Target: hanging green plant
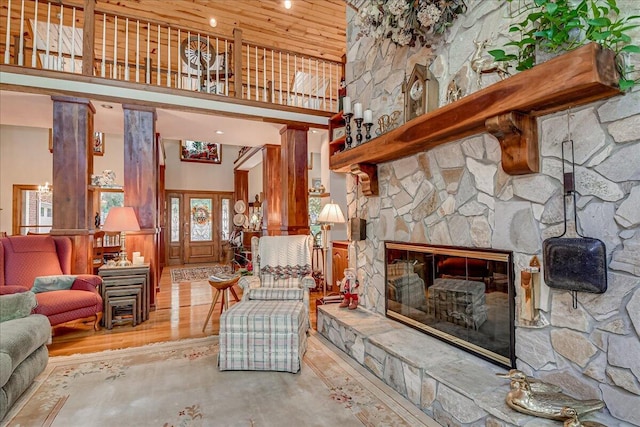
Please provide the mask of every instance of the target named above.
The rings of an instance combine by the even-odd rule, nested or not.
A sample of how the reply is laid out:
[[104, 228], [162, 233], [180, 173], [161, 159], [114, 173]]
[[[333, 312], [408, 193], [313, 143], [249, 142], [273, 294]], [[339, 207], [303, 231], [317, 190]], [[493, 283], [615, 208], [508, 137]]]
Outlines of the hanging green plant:
[[[620, 17], [620, 11], [615, 0], [524, 0], [524, 6], [518, 11], [518, 15], [524, 15], [524, 19], [512, 25], [509, 30], [510, 33], [519, 33], [520, 38], [504, 45], [518, 48], [516, 53], [508, 53], [501, 49], [488, 51], [497, 61], [516, 62], [516, 69], [520, 71], [532, 68], [536, 63], [536, 55], [542, 53], [554, 53], [572, 50], [590, 42], [595, 42], [616, 53], [617, 63], [621, 77], [619, 83], [621, 90], [626, 91], [640, 82], [640, 77], [634, 80], [632, 76], [635, 70], [628, 62], [620, 59], [626, 55], [640, 53], [640, 46], [633, 44], [629, 33], [640, 25], [632, 23], [640, 19], [638, 15]], [[510, 3], [514, 0], [504, 0]]]

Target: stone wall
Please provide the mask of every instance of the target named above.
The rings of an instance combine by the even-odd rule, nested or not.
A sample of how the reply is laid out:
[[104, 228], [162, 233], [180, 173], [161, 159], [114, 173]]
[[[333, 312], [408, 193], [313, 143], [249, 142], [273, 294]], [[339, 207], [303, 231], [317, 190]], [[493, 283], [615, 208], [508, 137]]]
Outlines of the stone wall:
[[[578, 294], [578, 309], [572, 309], [571, 294], [544, 287], [542, 273], [533, 278], [539, 287], [537, 321], [531, 322], [517, 321], [516, 350], [519, 368], [530, 374], [561, 386], [578, 398], [602, 398], [613, 417], [640, 426], [640, 291], [640, 90], [631, 93], [539, 119], [541, 173], [522, 176], [509, 176], [501, 169], [501, 152], [497, 140], [490, 135], [483, 134], [446, 144], [430, 151], [378, 166], [379, 197], [363, 197], [353, 177], [347, 177], [347, 195], [349, 218], [356, 213], [367, 220], [367, 240], [353, 243], [350, 248], [350, 263], [356, 266], [362, 286], [363, 306], [384, 315], [384, 240], [391, 240], [504, 249], [514, 251], [517, 303], [521, 299], [519, 274], [535, 254], [542, 260], [542, 243], [545, 238], [561, 234], [563, 227], [563, 195], [560, 144], [569, 135], [575, 142], [578, 224], [581, 234], [602, 240], [607, 247], [608, 291], [602, 295], [582, 293]], [[400, 48], [388, 41], [377, 43], [367, 38], [358, 39], [353, 10], [348, 8], [347, 82], [349, 96], [374, 111], [374, 119], [403, 108], [402, 82], [416, 63], [429, 64], [440, 85], [440, 105], [444, 104], [446, 86], [454, 76], [465, 94], [478, 90], [478, 82], [468, 63], [475, 49], [473, 40], [493, 39], [493, 47], [502, 46], [504, 40], [494, 38], [508, 27], [509, 6], [506, 2], [468, 0], [469, 12], [457, 20], [441, 41], [430, 48]], [[624, 14], [640, 14], [640, 3], [618, 0]], [[481, 84], [487, 86], [498, 79], [495, 75], [487, 75]]]

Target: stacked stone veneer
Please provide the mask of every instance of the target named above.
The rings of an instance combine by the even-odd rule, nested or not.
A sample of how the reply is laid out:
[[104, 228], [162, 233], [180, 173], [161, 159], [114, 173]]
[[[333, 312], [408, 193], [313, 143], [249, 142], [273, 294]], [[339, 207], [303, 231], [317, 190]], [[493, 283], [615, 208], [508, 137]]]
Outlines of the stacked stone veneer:
[[[514, 251], [517, 305], [521, 299], [519, 273], [535, 254], [542, 260], [542, 243], [545, 238], [562, 234], [563, 224], [561, 142], [570, 135], [575, 144], [578, 226], [583, 235], [601, 239], [607, 246], [608, 290], [602, 295], [578, 293], [578, 308], [573, 310], [570, 293], [547, 289], [541, 273], [534, 278], [540, 289], [537, 301], [538, 321], [531, 323], [518, 320], [516, 326], [516, 352], [518, 367], [529, 374], [557, 384], [578, 398], [600, 398], [606, 402], [608, 412], [617, 419], [640, 426], [640, 217], [640, 91], [577, 108], [564, 112], [538, 118], [540, 173], [511, 177], [502, 170], [500, 145], [491, 135], [482, 134], [446, 144], [429, 151], [378, 166], [379, 197], [364, 197], [351, 176], [347, 177], [347, 195], [349, 217], [356, 212], [367, 220], [367, 240], [350, 245], [350, 265], [357, 267], [362, 290], [362, 306], [373, 312], [384, 314], [384, 240], [504, 249]], [[503, 2], [467, 0], [469, 11], [454, 24], [441, 43], [430, 48], [399, 48], [389, 42], [376, 43], [366, 38], [358, 39], [352, 12], [348, 7], [348, 30], [347, 79], [349, 96], [373, 110], [376, 117], [403, 108], [401, 86], [404, 76], [410, 73], [414, 63], [429, 63], [440, 84], [440, 100], [444, 99], [445, 87], [454, 75], [467, 94], [479, 88], [467, 62], [474, 49], [473, 40], [498, 34], [509, 25], [507, 4]], [[624, 14], [640, 14], [640, 2], [617, 0]], [[453, 425], [465, 423], [450, 413]], [[490, 77], [483, 84], [491, 84]]]

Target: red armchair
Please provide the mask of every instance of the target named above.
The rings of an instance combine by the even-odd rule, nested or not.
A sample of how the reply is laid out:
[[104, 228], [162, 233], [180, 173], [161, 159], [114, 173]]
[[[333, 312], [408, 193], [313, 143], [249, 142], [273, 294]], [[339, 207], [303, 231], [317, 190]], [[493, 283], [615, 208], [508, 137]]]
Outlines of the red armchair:
[[[71, 274], [72, 242], [68, 237], [43, 235], [30, 235], [26, 236], [12, 236], [0, 238], [0, 294], [6, 294], [29, 291], [33, 286], [35, 278], [40, 276], [67, 275]], [[73, 322], [91, 322], [97, 331], [102, 316], [103, 304], [99, 289], [102, 282], [101, 276], [83, 274], [76, 277], [70, 289], [49, 291], [36, 293], [38, 305], [32, 312], [47, 316], [52, 326]]]

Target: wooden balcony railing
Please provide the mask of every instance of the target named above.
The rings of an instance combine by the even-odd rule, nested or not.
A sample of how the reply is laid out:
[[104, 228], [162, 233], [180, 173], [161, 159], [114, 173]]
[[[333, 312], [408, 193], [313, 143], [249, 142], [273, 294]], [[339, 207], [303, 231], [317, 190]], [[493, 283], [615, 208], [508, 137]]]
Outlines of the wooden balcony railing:
[[338, 111], [338, 90], [344, 64], [293, 52], [280, 50], [243, 40], [241, 29], [235, 29], [232, 39], [186, 28], [93, 10], [94, 2], [88, 2], [87, 9], [44, 0], [5, 0], [0, 8], [0, 62], [35, 69], [44, 69], [184, 90], [202, 92], [270, 103], [333, 112]]

